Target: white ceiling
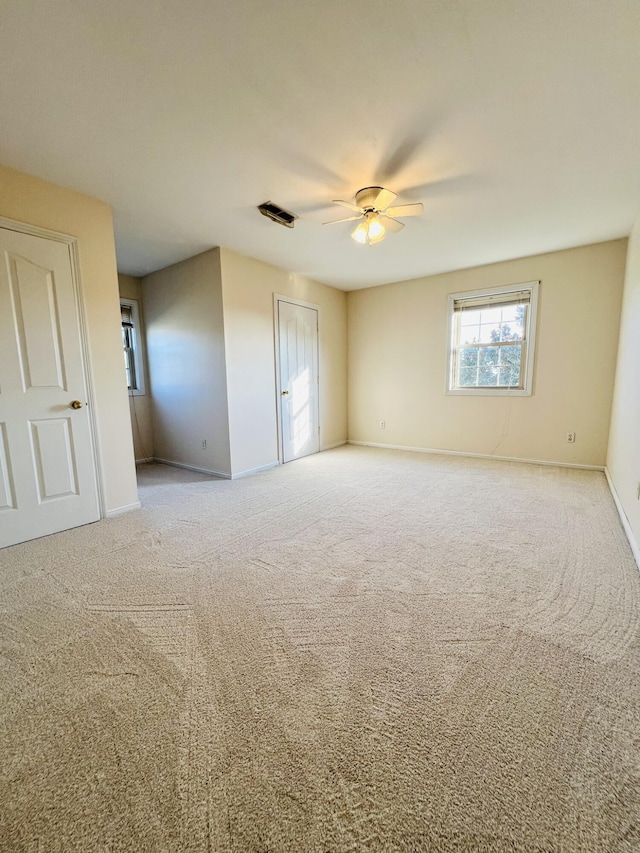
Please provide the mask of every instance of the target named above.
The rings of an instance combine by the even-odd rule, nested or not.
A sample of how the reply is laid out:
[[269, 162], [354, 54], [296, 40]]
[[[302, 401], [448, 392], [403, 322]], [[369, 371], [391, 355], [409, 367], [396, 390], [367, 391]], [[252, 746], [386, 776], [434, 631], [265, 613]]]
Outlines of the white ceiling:
[[[140, 275], [219, 245], [348, 290], [628, 235], [640, 203], [640, 0], [108, 0], [3, 0], [0, 23], [0, 162], [105, 200], [113, 206], [119, 271]], [[357, 189], [373, 183], [395, 190], [400, 202], [423, 201], [426, 212], [374, 247], [361, 247], [349, 238], [353, 223], [323, 227], [322, 222], [344, 214], [330, 199], [352, 199]], [[269, 199], [301, 216], [291, 231], [258, 214], [256, 205]]]

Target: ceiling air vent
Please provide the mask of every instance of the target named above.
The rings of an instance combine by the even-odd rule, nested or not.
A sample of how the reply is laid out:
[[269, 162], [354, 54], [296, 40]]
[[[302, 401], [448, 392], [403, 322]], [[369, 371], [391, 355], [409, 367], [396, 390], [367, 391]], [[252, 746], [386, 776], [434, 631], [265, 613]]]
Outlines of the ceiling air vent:
[[294, 223], [298, 216], [282, 208], [270, 201], [268, 201], [258, 206], [258, 210], [265, 216], [275, 222], [290, 228], [294, 228]]

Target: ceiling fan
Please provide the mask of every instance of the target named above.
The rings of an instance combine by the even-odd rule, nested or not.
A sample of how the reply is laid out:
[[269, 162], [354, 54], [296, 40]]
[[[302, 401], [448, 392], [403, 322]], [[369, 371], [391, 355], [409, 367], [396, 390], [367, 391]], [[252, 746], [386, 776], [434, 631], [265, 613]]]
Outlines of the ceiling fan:
[[415, 216], [423, 212], [423, 203], [415, 203], [390, 206], [398, 195], [380, 186], [362, 188], [355, 195], [355, 204], [342, 200], [333, 200], [333, 202], [354, 211], [356, 215], [324, 223], [322, 224], [332, 224], [362, 219], [350, 236], [357, 242], [364, 245], [372, 245], [383, 240], [387, 232], [397, 232], [404, 228], [404, 223], [398, 221], [397, 217]]

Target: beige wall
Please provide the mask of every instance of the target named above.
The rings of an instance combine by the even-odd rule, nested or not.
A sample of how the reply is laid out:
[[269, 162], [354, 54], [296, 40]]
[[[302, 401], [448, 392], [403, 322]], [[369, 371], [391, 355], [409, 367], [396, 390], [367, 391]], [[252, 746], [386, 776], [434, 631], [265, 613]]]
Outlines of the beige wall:
[[635, 539], [636, 548], [640, 543], [640, 502], [638, 490], [640, 486], [640, 215], [636, 222], [629, 241], [615, 387], [607, 461], [607, 468]]
[[[214, 249], [147, 276], [141, 280], [146, 328], [148, 367], [152, 410], [154, 455], [158, 458], [215, 473], [230, 475], [229, 434], [225, 364], [225, 351], [220, 272], [220, 249]], [[207, 444], [206, 448], [201, 447], [204, 439]]]
[[129, 405], [136, 462], [154, 457], [151, 412], [151, 400], [146, 351], [146, 340], [141, 280], [135, 277], [123, 274], [118, 274], [119, 291], [120, 297], [135, 300], [138, 304], [140, 324], [139, 335], [139, 341], [142, 351], [145, 393], [129, 394]]
[[108, 513], [137, 503], [138, 499], [120, 331], [119, 300], [111, 208], [102, 202], [0, 165], [0, 215], [78, 238], [82, 288], [88, 335], [98, 437], [98, 453], [103, 482], [105, 507]]
[[230, 430], [232, 471], [238, 473], [272, 464], [278, 460], [275, 383], [275, 355], [273, 294], [277, 293], [319, 305], [320, 435], [321, 449], [345, 442], [347, 435], [346, 339], [346, 293], [298, 275], [240, 255], [224, 248], [221, 252]]
[[[430, 448], [534, 460], [604, 466], [607, 445], [627, 240], [619, 240], [349, 293], [349, 440], [422, 448]], [[536, 359], [532, 397], [452, 396], [445, 394], [447, 335], [447, 294], [504, 285], [540, 279]], [[576, 444], [566, 443], [567, 432], [576, 432]], [[378, 429], [379, 420], [386, 420], [386, 430]]]

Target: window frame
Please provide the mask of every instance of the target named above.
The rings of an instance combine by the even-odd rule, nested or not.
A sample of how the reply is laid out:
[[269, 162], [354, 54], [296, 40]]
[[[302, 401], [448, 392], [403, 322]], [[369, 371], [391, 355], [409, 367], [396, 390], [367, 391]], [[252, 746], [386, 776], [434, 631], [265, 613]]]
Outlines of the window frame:
[[[533, 392], [533, 376], [534, 370], [539, 280], [515, 284], [449, 294], [447, 298], [447, 370], [445, 384], [445, 393], [454, 396], [531, 396]], [[530, 299], [524, 329], [523, 344], [521, 350], [525, 363], [521, 370], [523, 378], [523, 387], [489, 386], [455, 387], [454, 380], [457, 347], [459, 348], [456, 333], [456, 319], [455, 302], [467, 300], [478, 300], [484, 297], [493, 301], [502, 296], [508, 296], [522, 291], [530, 291]]]
[[128, 395], [141, 396], [146, 395], [145, 385], [144, 364], [142, 348], [142, 340], [139, 305], [139, 300], [121, 297], [120, 302], [121, 309], [124, 306], [131, 308], [133, 327], [131, 330], [133, 362], [136, 384], [135, 388], [127, 388]]

